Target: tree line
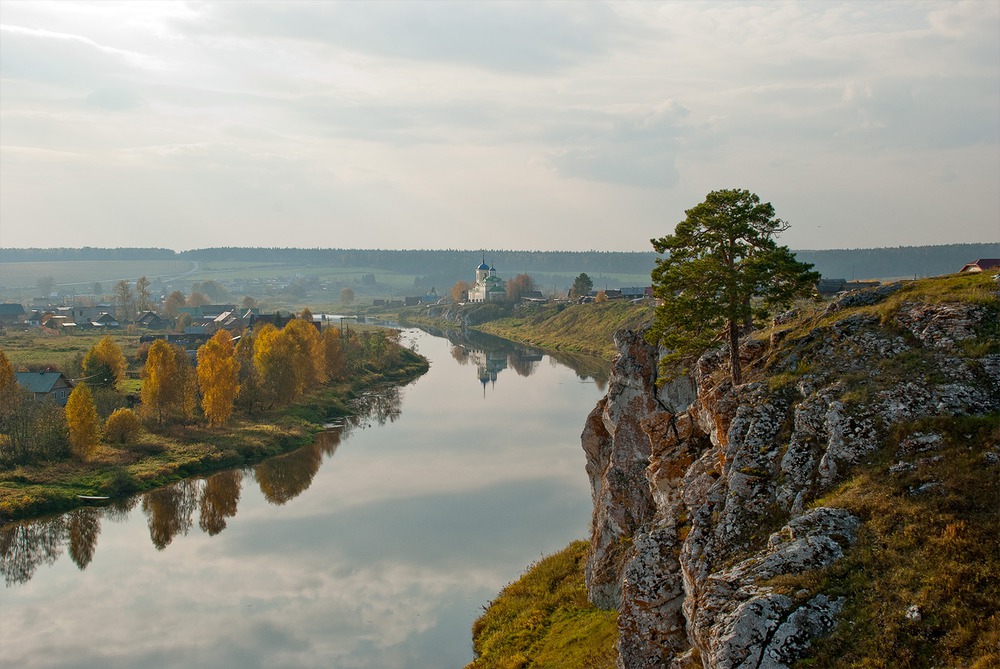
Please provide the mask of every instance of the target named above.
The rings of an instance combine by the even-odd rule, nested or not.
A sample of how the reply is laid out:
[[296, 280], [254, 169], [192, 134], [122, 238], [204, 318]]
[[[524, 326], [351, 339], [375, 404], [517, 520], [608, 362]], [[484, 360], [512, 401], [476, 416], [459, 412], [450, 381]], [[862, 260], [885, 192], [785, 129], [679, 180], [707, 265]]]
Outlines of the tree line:
[[343, 332], [338, 328], [316, 329], [308, 309], [280, 329], [271, 324], [235, 335], [223, 329], [198, 348], [193, 358], [184, 348], [160, 339], [140, 349], [142, 382], [137, 405], [117, 389], [129, 367], [125, 355], [112, 337], [104, 337], [89, 350], [81, 362], [81, 376], [63, 408], [50, 401], [37, 401], [17, 381], [13, 365], [0, 349], [0, 467], [68, 457], [91, 458], [100, 444], [123, 445], [135, 442], [145, 429], [155, 432], [176, 424], [202, 423], [212, 428], [223, 428], [235, 413], [250, 417], [287, 405], [304, 394], [324, 384], [341, 381], [366, 371], [385, 372], [398, 367], [408, 355], [395, 330], [379, 329]]

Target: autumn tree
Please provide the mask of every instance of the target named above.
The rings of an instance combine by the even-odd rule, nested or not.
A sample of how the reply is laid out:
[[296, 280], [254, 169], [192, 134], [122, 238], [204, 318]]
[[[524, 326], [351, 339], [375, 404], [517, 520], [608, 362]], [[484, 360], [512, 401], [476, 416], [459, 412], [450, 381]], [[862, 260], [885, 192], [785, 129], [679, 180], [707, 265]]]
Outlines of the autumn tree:
[[141, 394], [143, 412], [159, 424], [173, 417], [190, 417], [194, 409], [197, 381], [186, 352], [181, 348], [158, 338], [150, 347], [142, 375], [143, 379]]
[[262, 399], [266, 405], [271, 406], [287, 403], [295, 398], [297, 385], [293, 363], [293, 353], [290, 337], [281, 336], [281, 331], [271, 324], [266, 324], [256, 332], [254, 339], [254, 362], [259, 374]]
[[241, 304], [244, 309], [251, 309], [256, 308], [257, 302], [252, 296], [246, 295], [242, 300]]
[[455, 302], [465, 302], [468, 298], [468, 292], [471, 287], [467, 281], [463, 280], [460, 280], [455, 283], [450, 292], [451, 299]]
[[314, 323], [314, 317], [311, 310], [307, 307], [302, 309], [299, 315], [299, 318], [304, 321], [310, 323]]
[[91, 348], [82, 361], [81, 370], [84, 382], [88, 385], [95, 387], [113, 387], [124, 379], [127, 366], [127, 361], [122, 351], [115, 341], [109, 336], [105, 336]]
[[350, 306], [354, 302], [355, 298], [355, 293], [353, 289], [349, 287], [344, 287], [341, 291], [340, 295], [342, 304], [346, 306]]
[[163, 310], [164, 314], [171, 318], [176, 318], [180, 314], [179, 309], [187, 303], [184, 295], [180, 290], [175, 290], [167, 296], [163, 303]]
[[576, 298], [587, 296], [593, 288], [593, 280], [585, 273], [581, 273], [575, 278], [571, 291], [571, 297]]
[[230, 300], [230, 296], [226, 288], [213, 279], [200, 282], [196, 282], [192, 284], [192, 294], [196, 292], [205, 295], [213, 304], [222, 304], [226, 303]]
[[3, 350], [0, 348], [0, 414], [8, 412], [15, 405], [15, 396], [18, 394], [19, 388], [15, 371], [12, 365]]
[[127, 281], [121, 280], [116, 283], [113, 288], [112, 295], [113, 302], [117, 310], [117, 319], [123, 322], [129, 321], [133, 319], [135, 312], [135, 298], [131, 287]]
[[210, 425], [217, 427], [225, 423], [231, 415], [238, 390], [238, 376], [239, 368], [231, 335], [225, 330], [220, 330], [197, 351], [197, 375], [202, 397], [202, 409]]
[[338, 328], [328, 328], [322, 332], [322, 342], [324, 350], [325, 377], [329, 380], [339, 380], [343, 378], [345, 370], [344, 357], [344, 351], [342, 345], [342, 331]]
[[608, 300], [607, 294], [605, 290], [599, 290], [595, 298], [595, 303], [606, 303]]
[[105, 443], [122, 444], [128, 444], [135, 440], [142, 431], [141, 423], [132, 409], [122, 407], [114, 410], [105, 422], [103, 434]]
[[103, 293], [103, 287], [100, 281], [95, 281], [92, 286], [92, 295], [100, 297]]
[[281, 332], [281, 336], [289, 338], [289, 345], [292, 351], [292, 359], [296, 380], [296, 396], [324, 381], [325, 377], [324, 349], [319, 332], [313, 323], [300, 319], [292, 319]]
[[773, 237], [788, 228], [788, 224], [775, 216], [771, 203], [761, 203], [758, 196], [746, 190], [723, 190], [710, 192], [704, 202], [686, 211], [686, 219], [676, 226], [674, 234], [651, 241], [656, 251], [665, 256], [658, 259], [652, 273], [654, 295], [662, 301], [656, 312], [649, 338], [670, 351], [661, 362], [667, 376], [676, 373], [678, 363], [696, 357], [709, 348], [720, 334], [724, 334], [729, 348], [731, 376], [734, 384], [743, 383], [738, 349], [741, 330], [746, 330], [754, 317], [765, 317], [771, 308], [788, 306], [796, 297], [812, 294], [819, 276], [808, 264], [798, 262], [787, 247], [777, 245]]
[[239, 409], [251, 415], [255, 413], [262, 400], [261, 388], [259, 372], [254, 362], [254, 336], [249, 332], [244, 332], [235, 347], [234, 355], [237, 362], [238, 374], [238, 389], [235, 403]]
[[149, 310], [151, 306], [150, 283], [146, 276], [142, 276], [136, 281], [135, 288], [135, 299], [138, 311], [144, 311]]
[[206, 305], [210, 303], [209, 298], [203, 293], [193, 290], [187, 299], [187, 306], [192, 307], [197, 307]]
[[91, 455], [100, 440], [100, 423], [90, 389], [84, 384], [79, 384], [71, 393], [67, 401], [65, 411], [71, 449], [78, 458], [85, 459]]
[[519, 302], [524, 295], [536, 290], [536, 285], [534, 279], [529, 275], [525, 273], [516, 276], [507, 282], [507, 300], [510, 302]]

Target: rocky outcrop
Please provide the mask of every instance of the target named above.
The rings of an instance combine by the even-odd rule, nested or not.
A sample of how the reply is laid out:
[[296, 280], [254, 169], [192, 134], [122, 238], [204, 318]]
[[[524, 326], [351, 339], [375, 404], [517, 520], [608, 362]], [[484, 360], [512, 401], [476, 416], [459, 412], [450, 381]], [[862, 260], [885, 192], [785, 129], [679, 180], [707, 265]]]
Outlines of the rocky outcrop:
[[[883, 446], [886, 433], [898, 422], [926, 416], [992, 412], [1000, 409], [1000, 361], [996, 355], [967, 356], [962, 343], [974, 341], [990, 316], [984, 307], [966, 304], [901, 304], [888, 320], [864, 308], [879, 304], [899, 289], [885, 287], [868, 293], [849, 295], [825, 309], [823, 326], [789, 336], [796, 313], [781, 315], [769, 340], [747, 342], [740, 348], [749, 382], [734, 388], [725, 372], [726, 351], [707, 352], [688, 375], [663, 384], [657, 375], [660, 351], [646, 342], [642, 332], [623, 331], [615, 339], [619, 351], [606, 396], [588, 417], [582, 437], [593, 494], [592, 549], [586, 572], [589, 594], [595, 605], [619, 610], [619, 666], [625, 669], [640, 667], [787, 668], [807, 652], [810, 640], [832, 630], [843, 602], [821, 591], [782, 592], [771, 580], [823, 568], [841, 558], [854, 540], [860, 521], [845, 510], [814, 505], [819, 496]], [[935, 434], [921, 434], [900, 445], [904, 455], [934, 450]]]

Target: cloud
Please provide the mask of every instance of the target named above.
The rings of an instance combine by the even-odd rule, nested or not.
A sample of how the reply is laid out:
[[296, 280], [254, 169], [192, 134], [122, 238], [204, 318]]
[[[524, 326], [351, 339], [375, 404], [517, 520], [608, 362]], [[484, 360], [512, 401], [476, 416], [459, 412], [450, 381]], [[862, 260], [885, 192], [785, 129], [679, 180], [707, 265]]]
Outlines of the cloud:
[[548, 160], [563, 176], [623, 185], [654, 188], [667, 188], [676, 184], [679, 177], [675, 163], [679, 148], [679, 139], [685, 130], [683, 122], [689, 111], [672, 101], [667, 101], [649, 110], [596, 116], [590, 123], [579, 123], [575, 136], [568, 138], [567, 145], [551, 154]]
[[533, 3], [529, 12], [520, 3], [451, 3], [433, 2], [325, 3], [284, 2], [280, 3], [220, 3], [209, 8], [203, 20], [177, 22], [178, 27], [193, 35], [251, 39], [257, 37], [314, 41], [330, 47], [347, 49], [394, 58], [456, 64], [497, 71], [523, 74], [549, 71], [579, 65], [580, 61], [601, 54], [608, 49], [621, 25], [611, 7], [598, 3]]

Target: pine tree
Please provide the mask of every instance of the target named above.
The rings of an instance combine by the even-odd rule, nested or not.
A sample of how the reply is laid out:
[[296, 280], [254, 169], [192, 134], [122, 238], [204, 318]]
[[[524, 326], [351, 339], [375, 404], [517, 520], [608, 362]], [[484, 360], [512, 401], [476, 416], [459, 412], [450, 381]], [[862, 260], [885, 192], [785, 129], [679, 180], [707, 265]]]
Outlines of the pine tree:
[[656, 312], [649, 338], [671, 351], [661, 360], [666, 377], [677, 373], [677, 363], [696, 357], [709, 348], [721, 334], [728, 340], [732, 382], [737, 385], [743, 381], [739, 357], [739, 337], [751, 326], [753, 317], [765, 317], [769, 309], [790, 304], [794, 298], [811, 294], [820, 276], [807, 264], [798, 262], [786, 246], [778, 246], [772, 237], [788, 228], [787, 223], [775, 217], [771, 203], [761, 203], [758, 196], [745, 190], [722, 190], [709, 193], [704, 202], [686, 211], [686, 219], [678, 224], [673, 235], [651, 240], [656, 251], [666, 256], [657, 260], [652, 275], [654, 295], [662, 301]]

